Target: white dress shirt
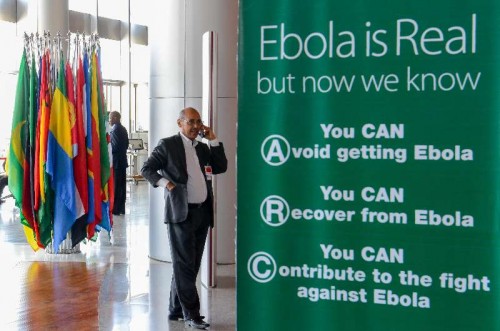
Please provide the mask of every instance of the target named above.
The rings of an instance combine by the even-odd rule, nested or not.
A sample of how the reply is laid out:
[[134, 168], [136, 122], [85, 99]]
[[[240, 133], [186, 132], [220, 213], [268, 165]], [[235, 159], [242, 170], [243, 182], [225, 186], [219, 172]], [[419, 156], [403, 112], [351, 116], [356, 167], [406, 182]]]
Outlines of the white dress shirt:
[[181, 133], [185, 151], [188, 177], [187, 184], [188, 199], [188, 203], [201, 203], [205, 201], [207, 197], [207, 189], [203, 173], [200, 168], [199, 161], [198, 157], [196, 153], [195, 146], [199, 143], [196, 140], [192, 141]]
[[[184, 146], [187, 167], [188, 179], [187, 183], [188, 199], [188, 203], [201, 203], [205, 201], [207, 197], [207, 189], [204, 176], [199, 165], [199, 160], [196, 153], [195, 147], [199, 142], [196, 140], [192, 141], [180, 132]], [[162, 177], [156, 184], [160, 187], [166, 187], [169, 181]], [[210, 146], [219, 146], [218, 139], [214, 139], [208, 142]]]

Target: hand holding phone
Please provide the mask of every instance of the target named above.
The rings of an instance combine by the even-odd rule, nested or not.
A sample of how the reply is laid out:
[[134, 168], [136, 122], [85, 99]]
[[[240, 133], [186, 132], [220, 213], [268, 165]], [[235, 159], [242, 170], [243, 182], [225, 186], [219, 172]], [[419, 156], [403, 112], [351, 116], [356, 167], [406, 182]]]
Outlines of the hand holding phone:
[[206, 135], [205, 126], [202, 126], [199, 131], [198, 134], [200, 138], [205, 138]]
[[202, 126], [198, 133], [201, 138], [204, 138], [208, 140], [212, 140], [216, 138], [215, 134], [214, 133], [211, 129], [211, 128], [206, 126]]

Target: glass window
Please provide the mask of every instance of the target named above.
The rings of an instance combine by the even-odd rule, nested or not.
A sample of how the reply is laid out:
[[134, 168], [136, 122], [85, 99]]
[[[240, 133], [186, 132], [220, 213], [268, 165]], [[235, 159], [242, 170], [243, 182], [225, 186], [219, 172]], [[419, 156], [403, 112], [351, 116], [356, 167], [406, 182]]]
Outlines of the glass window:
[[86, 1], [78, 0], [69, 0], [68, 6], [69, 10], [75, 11], [78, 12], [90, 14], [95, 16], [96, 15], [97, 5], [97, 0], [84, 0]]
[[132, 45], [131, 50], [131, 73], [132, 79], [131, 77], [132, 82], [140, 83], [141, 82], [149, 82], [149, 50], [148, 46], [138, 45]]
[[[0, 21], [0, 39], [4, 45], [9, 45], [9, 47], [3, 47], [2, 52], [2, 58], [0, 62], [0, 103], [2, 106], [2, 119], [0, 122], [0, 157], [5, 157], [9, 149], [12, 123], [12, 118], [14, 107], [16, 89], [19, 69], [23, 50], [23, 38], [16, 37], [16, 24], [4, 21]], [[0, 172], [3, 171], [2, 162], [0, 162]]]
[[150, 122], [149, 119], [149, 86], [146, 84], [138, 84], [134, 85], [135, 95], [135, 131], [138, 132], [149, 131]]
[[[12, 117], [14, 109], [14, 105], [18, 75], [16, 74], [12, 74], [0, 73], [0, 88], [2, 92], [0, 95], [0, 103], [2, 106], [3, 112], [2, 119], [0, 122], [0, 157], [5, 157], [9, 149], [11, 132], [12, 121]], [[21, 55], [18, 53], [18, 60], [21, 60]], [[2, 163], [0, 161], [0, 168]]]
[[99, 17], [103, 17], [120, 20], [124, 21], [128, 21], [128, 0], [98, 0], [98, 13]]
[[102, 75], [104, 80], [121, 80], [120, 69], [121, 60], [120, 53], [120, 42], [107, 39], [100, 39], [101, 51], [101, 61]]
[[9, 47], [2, 47], [2, 54], [0, 64], [0, 72], [9, 73], [18, 72], [23, 48], [23, 38], [16, 37], [16, 25], [17, 24], [3, 21], [0, 21], [0, 40], [2, 40], [3, 45], [9, 45]]
[[104, 94], [106, 106], [106, 112], [115, 111], [121, 112], [121, 87], [120, 85], [112, 84], [105, 82], [103, 84]]
[[144, 4], [144, 0], [130, 0], [131, 18], [131, 23], [139, 24], [147, 26], [149, 21], [151, 18], [151, 14], [150, 13], [151, 7]]

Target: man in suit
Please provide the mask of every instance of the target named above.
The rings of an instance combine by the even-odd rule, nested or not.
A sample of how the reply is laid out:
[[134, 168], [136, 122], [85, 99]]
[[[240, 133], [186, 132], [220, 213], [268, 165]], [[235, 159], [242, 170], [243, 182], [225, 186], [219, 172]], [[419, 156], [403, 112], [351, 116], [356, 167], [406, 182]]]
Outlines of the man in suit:
[[[169, 319], [173, 320], [184, 319], [190, 327], [204, 329], [209, 326], [200, 314], [200, 303], [196, 285], [196, 280], [199, 269], [209, 227], [213, 227], [213, 195], [211, 181], [213, 175], [225, 172], [227, 168], [227, 161], [222, 143], [218, 141], [215, 134], [211, 128], [204, 126], [197, 110], [189, 107], [182, 110], [179, 115], [177, 122], [180, 132], [170, 137], [161, 139], [143, 166], [141, 173], [154, 187], [163, 187], [165, 191], [165, 213], [164, 222], [167, 223], [173, 266], [173, 273], [170, 292]], [[199, 134], [203, 135], [208, 141], [208, 145], [199, 140]]]
[[109, 112], [109, 122], [111, 126], [111, 132], [110, 132], [112, 151], [112, 158], [114, 174], [114, 200], [112, 213], [115, 215], [121, 215], [125, 214], [126, 188], [126, 170], [128, 166], [127, 153], [128, 145], [129, 147], [128, 133], [126, 129], [121, 123], [121, 114], [116, 111]]

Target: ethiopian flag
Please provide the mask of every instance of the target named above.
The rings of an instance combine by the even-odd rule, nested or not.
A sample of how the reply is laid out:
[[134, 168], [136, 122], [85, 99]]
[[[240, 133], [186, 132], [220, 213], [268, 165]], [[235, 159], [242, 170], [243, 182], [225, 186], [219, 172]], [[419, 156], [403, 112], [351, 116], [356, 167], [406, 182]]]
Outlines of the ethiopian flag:
[[[25, 160], [25, 155], [24, 151], [28, 142], [28, 129], [27, 122], [29, 111], [29, 70], [26, 57], [26, 52], [23, 51], [18, 77], [16, 92], [15, 103], [12, 121], [11, 139], [9, 152], [6, 169], [8, 173], [8, 186], [15, 200], [16, 205], [22, 212], [23, 188], [24, 170]], [[34, 231], [34, 225], [29, 223], [21, 211], [21, 222], [23, 225], [27, 241], [35, 251], [39, 249]]]

